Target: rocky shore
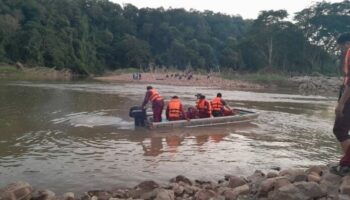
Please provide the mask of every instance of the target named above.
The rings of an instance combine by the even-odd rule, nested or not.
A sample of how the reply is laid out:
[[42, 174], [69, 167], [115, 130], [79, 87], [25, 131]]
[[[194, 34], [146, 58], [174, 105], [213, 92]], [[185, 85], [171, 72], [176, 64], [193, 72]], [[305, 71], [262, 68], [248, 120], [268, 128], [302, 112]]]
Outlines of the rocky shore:
[[289, 82], [297, 87], [299, 91], [299, 93], [306, 95], [323, 95], [321, 96], [333, 95], [337, 94], [339, 92], [339, 88], [342, 83], [342, 78], [340, 77], [315, 76], [314, 76], [300, 76], [296, 77], [293, 77], [289, 78]]
[[291, 169], [281, 170], [277, 167], [267, 172], [255, 171], [251, 176], [245, 177], [234, 175], [226, 175], [223, 179], [216, 182], [212, 182], [203, 180], [191, 180], [188, 178], [180, 175], [172, 178], [168, 184], [159, 184], [151, 180], [142, 182], [132, 188], [117, 188], [110, 190], [92, 190], [87, 192], [79, 197], [69, 191], [62, 196], [56, 196], [55, 193], [49, 190], [33, 189], [29, 183], [23, 182], [19, 182], [11, 184], [4, 188], [0, 189], [0, 200], [108, 200], [131, 199], [162, 200], [178, 200], [182, 199], [189, 200], [246, 200], [250, 199], [269, 200], [343, 200], [350, 199], [350, 175], [343, 177], [330, 173], [328, 167], [324, 166], [312, 166], [305, 169]]

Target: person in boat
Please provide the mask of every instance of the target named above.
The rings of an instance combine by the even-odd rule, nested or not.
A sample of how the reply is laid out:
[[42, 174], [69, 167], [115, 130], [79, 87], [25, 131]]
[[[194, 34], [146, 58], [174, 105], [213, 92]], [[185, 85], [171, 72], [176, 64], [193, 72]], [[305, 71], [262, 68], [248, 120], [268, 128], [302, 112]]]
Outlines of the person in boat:
[[206, 100], [205, 96], [201, 94], [198, 94], [196, 95], [198, 99], [196, 105], [196, 107], [198, 111], [198, 117], [201, 118], [206, 118], [213, 117], [212, 114], [212, 110], [210, 102]]
[[215, 117], [224, 116], [225, 109], [230, 110], [231, 110], [227, 105], [225, 101], [222, 99], [222, 95], [221, 93], [217, 93], [217, 94], [216, 98], [212, 99], [211, 103], [210, 101], [212, 108], [212, 115]]
[[338, 38], [337, 42], [341, 48], [343, 55], [344, 61], [343, 59], [343, 64], [344, 80], [339, 93], [339, 97], [337, 106], [335, 112], [336, 117], [333, 129], [333, 132], [340, 144], [344, 153], [338, 165], [332, 166], [330, 171], [341, 176], [344, 176], [350, 174], [350, 138], [349, 134], [350, 128], [350, 32], [348, 32], [343, 34]]
[[155, 89], [154, 90], [152, 86], [147, 86], [147, 90], [145, 95], [144, 100], [142, 104], [142, 108], [145, 109], [145, 107], [149, 101], [152, 102], [153, 120], [153, 122], [160, 122], [162, 121], [162, 117], [161, 117], [164, 106], [164, 100]]
[[186, 117], [189, 119], [194, 119], [198, 118], [198, 113], [197, 109], [193, 106], [191, 106], [189, 107], [188, 108], [186, 113]]
[[166, 114], [167, 120], [172, 121], [180, 120], [185, 119], [187, 119], [186, 115], [184, 111], [182, 103], [178, 96], [173, 96], [169, 102], [166, 109]]

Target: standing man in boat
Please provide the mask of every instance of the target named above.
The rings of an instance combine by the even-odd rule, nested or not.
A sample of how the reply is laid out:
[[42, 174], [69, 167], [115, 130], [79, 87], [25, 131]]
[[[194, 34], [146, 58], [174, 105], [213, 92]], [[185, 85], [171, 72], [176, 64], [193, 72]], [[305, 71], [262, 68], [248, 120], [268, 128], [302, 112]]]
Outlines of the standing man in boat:
[[213, 117], [212, 114], [212, 108], [210, 102], [206, 100], [205, 96], [201, 94], [196, 94], [197, 98], [199, 98], [197, 102], [196, 108], [198, 109], [198, 114], [199, 118], [206, 118]]
[[350, 126], [350, 32], [348, 32], [343, 34], [338, 38], [337, 42], [340, 46], [342, 51], [344, 60], [343, 61], [344, 81], [340, 91], [339, 98], [337, 106], [335, 110], [336, 117], [334, 125], [333, 132], [340, 143], [344, 154], [339, 163], [339, 165], [331, 167], [331, 171], [339, 175], [344, 176], [350, 173], [350, 138], [349, 134]]
[[212, 108], [212, 115], [215, 117], [224, 116], [224, 111], [225, 105], [227, 108], [227, 106], [226, 102], [222, 99], [222, 95], [221, 93], [217, 93], [217, 94], [216, 98], [212, 99], [211, 103], [210, 101]]
[[153, 117], [153, 121], [156, 122], [160, 122], [162, 121], [162, 117], [161, 117], [164, 105], [164, 100], [155, 89], [154, 90], [152, 86], [147, 86], [147, 92], [146, 92], [144, 100], [142, 104], [142, 108], [144, 109], [146, 105], [149, 101], [152, 102]]
[[186, 115], [184, 111], [182, 103], [178, 96], [173, 96], [169, 102], [167, 107], [166, 110], [166, 114], [167, 120], [172, 121], [180, 120], [183, 119], [187, 119]]

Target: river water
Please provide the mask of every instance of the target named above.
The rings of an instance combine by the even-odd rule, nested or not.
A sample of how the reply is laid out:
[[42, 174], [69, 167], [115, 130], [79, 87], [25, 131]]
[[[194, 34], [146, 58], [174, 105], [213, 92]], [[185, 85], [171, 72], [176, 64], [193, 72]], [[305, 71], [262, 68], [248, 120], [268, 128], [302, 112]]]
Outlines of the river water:
[[[259, 119], [249, 123], [213, 127], [189, 128], [166, 130], [156, 130], [134, 129], [132, 118], [128, 117], [129, 108], [142, 102], [146, 85], [138, 84], [110, 84], [95, 82], [0, 82], [0, 187], [19, 180], [27, 181], [37, 188], [47, 188], [59, 194], [70, 191], [80, 194], [91, 189], [109, 189], [120, 186], [131, 187], [142, 181], [151, 179], [164, 184], [171, 178], [181, 174], [193, 179], [218, 180], [228, 173], [245, 176], [252, 174], [256, 170], [267, 170], [275, 166], [286, 167], [303, 167], [316, 164], [327, 164], [335, 161], [339, 158], [340, 150], [332, 132], [336, 99], [319, 96], [305, 96], [280, 92], [268, 93], [240, 91], [219, 90], [232, 107], [250, 109], [260, 113]], [[153, 85], [167, 99], [176, 94], [181, 97], [185, 105], [193, 105], [195, 100], [194, 94], [201, 92], [211, 99], [219, 91], [213, 88]]]

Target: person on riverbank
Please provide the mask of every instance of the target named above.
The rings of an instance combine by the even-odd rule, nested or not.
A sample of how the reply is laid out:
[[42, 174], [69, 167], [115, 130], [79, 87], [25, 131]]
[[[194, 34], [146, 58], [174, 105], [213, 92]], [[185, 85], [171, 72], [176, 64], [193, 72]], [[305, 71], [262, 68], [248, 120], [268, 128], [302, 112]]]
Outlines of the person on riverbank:
[[162, 117], [161, 117], [164, 106], [164, 100], [155, 89], [154, 90], [152, 86], [147, 86], [147, 91], [145, 95], [142, 105], [143, 110], [149, 101], [152, 102], [153, 117], [153, 121], [156, 122], [160, 122], [162, 121]]
[[342, 34], [338, 39], [337, 42], [340, 46], [344, 56], [343, 65], [344, 79], [343, 84], [341, 87], [337, 106], [335, 110], [336, 117], [333, 129], [333, 132], [337, 139], [340, 143], [344, 154], [339, 163], [339, 165], [331, 167], [331, 172], [342, 176], [350, 174], [350, 138], [349, 134], [350, 126], [350, 32]]
[[221, 93], [217, 93], [217, 94], [216, 98], [212, 99], [210, 103], [211, 103], [212, 111], [212, 115], [215, 117], [224, 116], [224, 110], [226, 106], [227, 108], [227, 106], [226, 102], [222, 99], [222, 95]]
[[187, 119], [186, 115], [184, 111], [182, 103], [178, 96], [173, 96], [169, 102], [166, 109], [166, 116], [167, 120], [172, 121], [180, 120], [183, 119]]
[[210, 102], [206, 100], [205, 96], [201, 94], [198, 94], [196, 95], [198, 99], [196, 105], [196, 107], [198, 111], [198, 117], [201, 118], [206, 118], [213, 117], [212, 114], [212, 108]]

